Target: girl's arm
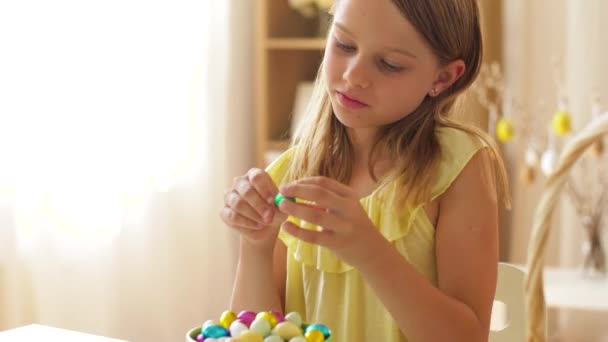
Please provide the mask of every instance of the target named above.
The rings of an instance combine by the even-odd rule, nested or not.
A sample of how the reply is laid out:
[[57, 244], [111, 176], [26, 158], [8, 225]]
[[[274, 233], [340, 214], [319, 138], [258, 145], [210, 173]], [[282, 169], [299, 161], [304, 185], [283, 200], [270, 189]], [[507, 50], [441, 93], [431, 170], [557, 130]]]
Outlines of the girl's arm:
[[248, 243], [244, 238], [240, 239], [239, 257], [236, 274], [231, 303], [231, 311], [238, 312], [244, 310], [258, 312], [262, 311], [275, 310], [282, 313], [285, 289], [285, 278], [286, 270], [285, 265], [286, 249], [284, 245], [277, 239], [274, 249], [262, 248]]
[[386, 241], [376, 241], [377, 249], [384, 251], [370, 262], [358, 268], [364, 278], [390, 312], [404, 334], [414, 341], [488, 341], [491, 310], [496, 286], [498, 258], [498, 208], [494, 181], [488, 169], [488, 153], [482, 149], [468, 164], [448, 190], [441, 197], [439, 203], [439, 215], [436, 231], [436, 258], [438, 277], [438, 288], [433, 286]]

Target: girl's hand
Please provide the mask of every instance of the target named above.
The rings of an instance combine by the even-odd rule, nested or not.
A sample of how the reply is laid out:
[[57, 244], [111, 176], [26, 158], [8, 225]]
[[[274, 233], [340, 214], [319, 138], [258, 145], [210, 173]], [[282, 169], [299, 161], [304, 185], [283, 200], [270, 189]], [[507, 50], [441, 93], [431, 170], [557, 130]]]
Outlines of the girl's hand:
[[291, 222], [285, 222], [282, 227], [288, 233], [304, 241], [326, 247], [333, 251], [337, 256], [354, 267], [358, 268], [366, 265], [381, 254], [381, 248], [386, 247], [387, 242], [374, 225], [361, 205], [357, 194], [349, 187], [332, 179], [325, 177], [313, 177], [296, 181], [282, 186], [280, 190], [283, 195], [313, 202], [316, 207], [284, 200], [280, 203], [279, 208], [281, 212], [301, 219], [305, 221], [322, 227], [322, 231], [313, 231], [301, 228]]
[[250, 243], [265, 248], [273, 248], [275, 241], [277, 237], [280, 224], [286, 220], [287, 216], [276, 209], [274, 205], [274, 198], [279, 191], [269, 175], [263, 170], [254, 168], [249, 170], [246, 174], [235, 178], [232, 187], [225, 192], [224, 200], [225, 205], [220, 214], [221, 218], [225, 223], [239, 232], [243, 238]]

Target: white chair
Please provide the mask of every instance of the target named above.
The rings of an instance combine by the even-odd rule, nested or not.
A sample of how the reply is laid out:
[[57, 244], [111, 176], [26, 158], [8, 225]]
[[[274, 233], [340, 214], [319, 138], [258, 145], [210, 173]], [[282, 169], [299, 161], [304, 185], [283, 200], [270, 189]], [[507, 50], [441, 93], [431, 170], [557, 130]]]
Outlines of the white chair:
[[489, 342], [516, 342], [525, 341], [526, 337], [525, 312], [525, 298], [524, 289], [525, 273], [522, 269], [510, 264], [504, 263], [499, 263], [496, 294], [491, 316], [491, 322]]

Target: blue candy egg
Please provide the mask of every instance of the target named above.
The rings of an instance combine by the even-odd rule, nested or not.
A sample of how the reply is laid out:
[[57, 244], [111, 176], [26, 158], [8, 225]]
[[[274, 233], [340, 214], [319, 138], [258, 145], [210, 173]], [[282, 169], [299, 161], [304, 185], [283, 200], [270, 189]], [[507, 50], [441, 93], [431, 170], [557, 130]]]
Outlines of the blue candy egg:
[[206, 338], [218, 338], [231, 336], [228, 330], [222, 326], [218, 324], [207, 325], [203, 330], [203, 336]]
[[305, 333], [306, 333], [311, 330], [318, 330], [322, 332], [326, 341], [328, 339], [331, 335], [331, 333], [328, 327], [322, 324], [315, 323], [310, 325], [305, 329]]

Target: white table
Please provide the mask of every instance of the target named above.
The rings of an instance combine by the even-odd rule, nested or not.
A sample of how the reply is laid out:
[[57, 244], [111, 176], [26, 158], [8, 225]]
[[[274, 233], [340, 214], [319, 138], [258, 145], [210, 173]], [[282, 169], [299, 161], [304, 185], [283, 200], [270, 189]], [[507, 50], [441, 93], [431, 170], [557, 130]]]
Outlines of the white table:
[[99, 336], [45, 326], [43, 325], [33, 324], [14, 329], [0, 332], [0, 342], [18, 342], [22, 341], [26, 342], [41, 341], [83, 342], [126, 342], [126, 341]]
[[595, 311], [608, 311], [608, 278], [600, 279], [584, 279], [580, 270], [576, 269], [546, 267], [544, 271], [544, 287], [546, 303], [548, 307], [556, 307]]

